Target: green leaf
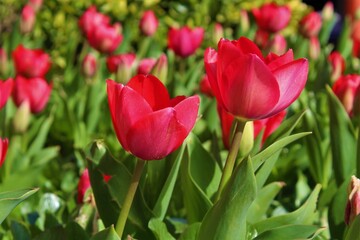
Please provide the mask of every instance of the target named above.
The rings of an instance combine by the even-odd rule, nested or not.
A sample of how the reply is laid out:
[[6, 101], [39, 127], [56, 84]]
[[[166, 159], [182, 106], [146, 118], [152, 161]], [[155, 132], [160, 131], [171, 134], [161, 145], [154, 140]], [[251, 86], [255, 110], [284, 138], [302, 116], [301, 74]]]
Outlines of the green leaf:
[[332, 239], [342, 239], [344, 235], [345, 228], [346, 226], [344, 222], [344, 215], [346, 207], [348, 195], [347, 191], [348, 185], [349, 187], [350, 177], [348, 180], [343, 182], [339, 188], [337, 190], [329, 206], [329, 214], [328, 212], [329, 218], [328, 216], [330, 234]]
[[346, 233], [344, 240], [360, 240], [360, 236], [359, 232], [360, 226], [360, 215], [357, 215], [354, 220], [350, 225]]
[[150, 220], [148, 226], [151, 230], [155, 236], [157, 240], [175, 240], [175, 239], [168, 231], [165, 224], [159, 219], [154, 218]]
[[323, 228], [319, 230], [319, 226], [307, 225], [286, 225], [284, 226], [278, 227], [265, 232], [264, 232], [255, 238], [253, 239], [256, 240], [275, 240], [284, 239], [289, 240], [308, 239], [312, 239], [322, 231], [325, 229]]
[[111, 226], [99, 232], [92, 237], [91, 238], [90, 240], [121, 240], [120, 237], [118, 237], [117, 233], [116, 233], [113, 225], [111, 225]]
[[179, 239], [180, 240], [196, 240], [198, 235], [198, 233], [200, 229], [201, 223], [199, 222], [197, 223], [195, 223], [188, 226], [181, 235]]
[[69, 222], [71, 223], [68, 223], [65, 229], [67, 233], [68, 238], [66, 239], [69, 240], [88, 240], [89, 238], [88, 234], [85, 231], [79, 224], [73, 221]]
[[330, 124], [330, 135], [333, 164], [334, 174], [337, 185], [340, 186], [345, 180], [349, 179], [355, 173], [356, 167], [356, 139], [354, 129], [350, 119], [348, 115], [343, 106], [339, 100], [334, 94], [330, 87], [327, 87], [328, 98], [329, 102]]
[[14, 240], [30, 240], [31, 238], [29, 230], [28, 230], [24, 224], [19, 222], [13, 221], [11, 221], [11, 232]]
[[20, 203], [39, 190], [40, 189], [37, 188], [33, 189], [27, 189], [0, 193], [0, 225], [4, 220], [16, 206]]
[[53, 118], [51, 114], [47, 119], [45, 119], [43, 123], [41, 125], [40, 129], [37, 133], [36, 138], [34, 139], [27, 152], [28, 156], [31, 156], [35, 154], [42, 149], [47, 139], [48, 133], [51, 126], [53, 122]]
[[316, 206], [317, 201], [321, 186], [317, 185], [305, 203], [298, 209], [293, 212], [286, 214], [266, 219], [253, 225], [259, 234], [285, 225], [289, 225], [293, 224], [298, 225], [302, 225], [311, 224], [313, 221], [315, 216]]
[[183, 144], [174, 163], [167, 179], [163, 187], [159, 197], [157, 201], [153, 210], [154, 215], [161, 220], [165, 219], [164, 218], [170, 202], [175, 185], [180, 167], [181, 162], [183, 158], [185, 148], [185, 144]]
[[273, 182], [264, 187], [260, 190], [259, 190], [255, 200], [251, 205], [248, 211], [247, 220], [250, 223], [255, 223], [261, 220], [266, 217], [266, 211], [267, 213], [269, 207], [278, 193], [283, 188], [285, 184], [282, 182]]
[[220, 239], [224, 240], [229, 239], [234, 239], [234, 235], [238, 239], [246, 239], [247, 231], [247, 226], [246, 219], [248, 210], [251, 204], [254, 200], [256, 196], [256, 182], [252, 166], [250, 157], [246, 158], [236, 169], [224, 190], [223, 194], [219, 201], [212, 207], [206, 215], [201, 225], [198, 238], [199, 240], [208, 239]]

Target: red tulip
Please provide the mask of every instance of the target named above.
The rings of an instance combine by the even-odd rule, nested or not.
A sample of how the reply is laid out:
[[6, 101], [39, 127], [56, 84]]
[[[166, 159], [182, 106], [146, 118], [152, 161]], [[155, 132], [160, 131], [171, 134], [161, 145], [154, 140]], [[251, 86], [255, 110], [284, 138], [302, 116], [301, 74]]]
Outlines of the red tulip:
[[294, 60], [292, 50], [280, 56], [270, 53], [265, 60], [260, 51], [255, 44], [246, 38], [242, 37], [238, 40], [231, 41], [224, 39], [220, 40], [218, 46], [218, 52], [210, 48], [206, 49], [204, 58], [206, 71], [212, 88], [219, 105], [237, 118], [253, 120], [270, 117], [282, 111], [298, 98], [306, 83], [308, 71], [308, 63], [307, 59], [302, 59]]
[[179, 29], [171, 28], [170, 29], [168, 35], [168, 47], [174, 51], [176, 55], [178, 55], [184, 58], [189, 56], [193, 54], [200, 46], [202, 42], [204, 35], [204, 29], [200, 27], [197, 27], [193, 29], [190, 29], [190, 28], [186, 26]]
[[144, 12], [140, 21], [139, 26], [142, 33], [147, 36], [152, 36], [156, 31], [158, 27], [159, 23], [158, 18], [157, 20], [156, 16], [153, 11], [149, 10]]
[[29, 102], [31, 113], [38, 113], [43, 110], [47, 103], [51, 92], [52, 86], [47, 83], [43, 78], [31, 78], [27, 79], [21, 76], [16, 76], [15, 81], [13, 92], [13, 98], [16, 105], [18, 107], [25, 101]]
[[291, 13], [290, 9], [286, 6], [280, 6], [274, 3], [267, 3], [269, 4], [264, 4], [262, 7], [254, 9], [252, 12], [255, 18], [257, 24], [260, 29], [273, 33], [277, 32], [281, 30], [287, 26], [289, 22], [291, 17]]
[[78, 184], [78, 189], [77, 202], [79, 203], [83, 203], [84, 201], [84, 197], [86, 192], [91, 186], [90, 182], [88, 169], [86, 168], [81, 175]]
[[332, 80], [335, 80], [339, 78], [345, 70], [345, 60], [339, 52], [335, 51], [334, 51], [328, 56], [328, 60], [330, 63], [332, 68], [331, 77]]
[[146, 59], [142, 59], [139, 63], [137, 71], [138, 74], [149, 74], [155, 65], [157, 61], [156, 59], [152, 58], [144, 58]]
[[22, 10], [20, 22], [20, 29], [22, 33], [30, 33], [32, 30], [34, 26], [36, 18], [35, 14], [35, 10], [29, 5], [25, 5], [23, 9]]
[[307, 15], [303, 17], [299, 24], [300, 28], [300, 31], [303, 36], [307, 38], [316, 37], [318, 34], [321, 28], [322, 24], [322, 20], [320, 14], [316, 12], [312, 12]]
[[80, 18], [78, 23], [84, 35], [87, 36], [87, 34], [95, 29], [99, 26], [108, 25], [110, 22], [110, 18], [107, 16], [97, 12], [96, 7], [94, 6], [90, 6], [84, 13]]
[[127, 68], [131, 68], [136, 58], [136, 55], [133, 53], [124, 53], [126, 54], [121, 54], [109, 56], [106, 61], [107, 67], [110, 73], [115, 73], [117, 72], [119, 67]]
[[95, 28], [90, 31], [88, 31], [86, 36], [89, 43], [92, 47], [102, 53], [109, 54], [115, 51], [116, 49], [122, 41], [123, 37], [121, 34], [121, 25], [118, 23], [112, 26], [103, 24], [95, 27]]
[[82, 71], [86, 77], [93, 77], [95, 75], [97, 67], [96, 58], [91, 54], [87, 54], [84, 58], [82, 62]]
[[25, 48], [20, 44], [12, 53], [14, 63], [17, 74], [30, 78], [34, 78], [38, 77], [43, 78], [49, 70], [51, 66], [49, 55], [44, 52], [43, 50], [39, 49], [29, 49]]
[[269, 49], [269, 51], [274, 53], [278, 55], [282, 55], [282, 54], [286, 53], [287, 45], [286, 39], [280, 34], [278, 33], [276, 34], [274, 34], [272, 40], [268, 42], [267, 49]]
[[199, 96], [187, 97], [181, 96], [171, 99], [170, 98], [166, 88], [161, 81], [152, 75], [137, 75], [130, 80], [127, 85], [118, 84], [111, 80], [107, 80], [107, 89], [109, 106], [113, 124], [117, 137], [123, 148], [139, 158], [145, 160], [154, 160], [161, 159], [177, 149], [183, 142], [193, 127], [197, 117], [199, 105]]
[[264, 49], [269, 43], [270, 33], [266, 31], [259, 29], [258, 29], [255, 34], [254, 42], [256, 43], [259, 48]]
[[2, 166], [5, 160], [6, 155], [8, 148], [8, 140], [7, 138], [3, 139], [0, 138], [0, 167]]
[[9, 79], [5, 81], [1, 81], [0, 79], [0, 109], [2, 109], [5, 105], [8, 99], [11, 94], [13, 87], [13, 79], [9, 78]]
[[348, 226], [349, 225], [353, 222], [356, 216], [360, 214], [360, 179], [359, 179], [354, 176], [352, 176], [352, 178], [348, 188], [348, 198], [345, 213], [345, 222]]
[[205, 74], [200, 82], [200, 90], [201, 92], [209, 97], [214, 97], [214, 94], [211, 88], [210, 83], [206, 74]]
[[349, 115], [352, 115], [353, 105], [354, 100], [357, 87], [360, 85], [360, 75], [350, 74], [351, 75], [342, 76], [335, 82], [332, 88], [334, 93], [339, 99], [342, 103], [345, 109]]

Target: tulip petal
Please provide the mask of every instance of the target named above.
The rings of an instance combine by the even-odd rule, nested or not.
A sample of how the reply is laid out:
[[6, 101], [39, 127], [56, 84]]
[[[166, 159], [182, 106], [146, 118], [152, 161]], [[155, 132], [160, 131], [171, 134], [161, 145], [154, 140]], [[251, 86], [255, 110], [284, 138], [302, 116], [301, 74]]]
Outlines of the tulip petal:
[[139, 74], [132, 78], [126, 86], [131, 88], [140, 94], [148, 103], [153, 110], [156, 111], [160, 109], [165, 108], [170, 106], [170, 98], [168, 92], [166, 88], [161, 81], [152, 75], [143, 75]]
[[256, 54], [260, 59], [264, 60], [264, 58], [260, 50], [256, 44], [250, 40], [245, 37], [241, 37], [237, 40], [231, 42], [240, 49], [243, 54], [247, 54], [251, 53], [252, 54]]
[[278, 68], [284, 65], [293, 61], [294, 59], [293, 51], [290, 49], [284, 54], [280, 56], [275, 55], [277, 54], [271, 53], [266, 57], [266, 61], [268, 65], [268, 66], [272, 72], [276, 70]]
[[200, 100], [198, 96], [193, 96], [185, 99], [176, 105], [174, 108], [176, 112], [176, 117], [179, 122], [183, 125], [186, 130], [187, 134], [190, 132], [194, 125], [198, 114], [198, 112]]
[[125, 150], [129, 150], [127, 141], [126, 140], [126, 135], [130, 129], [132, 125], [136, 122], [141, 118], [151, 113], [152, 109], [143, 97], [139, 93], [128, 87], [117, 83], [111, 80], [107, 80], [107, 85], [108, 101], [112, 119], [113, 125], [118, 139], [122, 145]]
[[224, 105], [228, 107], [227, 111], [238, 117], [249, 119], [257, 119], [261, 118], [274, 108], [274, 107], [278, 102], [280, 95], [279, 86], [275, 78], [263, 61], [256, 54], [249, 54], [238, 58], [228, 65], [227, 68], [222, 71], [222, 76], [220, 76], [222, 81], [219, 85], [220, 91], [223, 95]]
[[178, 148], [187, 136], [187, 132], [183, 125], [178, 122], [176, 118], [176, 111], [172, 108], [166, 108], [152, 113], [144, 117], [133, 125], [127, 135], [127, 140], [131, 153], [144, 160], [157, 160], [163, 158]]
[[0, 81], [0, 109], [2, 109], [6, 103], [8, 99], [11, 94], [13, 87], [14, 84], [13, 79], [9, 78], [8, 80], [4, 81], [5, 82]]
[[277, 80], [279, 84], [280, 90], [280, 98], [277, 105], [274, 108], [267, 116], [267, 118], [285, 109], [298, 98], [306, 83], [308, 74], [308, 59], [299, 59], [276, 69], [273, 73]]
[[218, 62], [221, 68], [222, 69], [226, 68], [232, 61], [238, 58], [242, 55], [244, 54], [241, 47], [240, 48], [240, 43], [235, 43], [238, 41], [232, 41], [225, 39], [221, 39], [218, 44]]

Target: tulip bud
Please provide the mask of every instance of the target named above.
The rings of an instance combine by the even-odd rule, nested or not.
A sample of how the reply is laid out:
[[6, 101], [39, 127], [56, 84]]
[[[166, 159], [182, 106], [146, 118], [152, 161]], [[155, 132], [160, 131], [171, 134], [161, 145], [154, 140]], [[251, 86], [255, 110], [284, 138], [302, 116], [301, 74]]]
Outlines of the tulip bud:
[[83, 173], [81, 174], [78, 185], [78, 190], [77, 201], [79, 204], [84, 202], [88, 200], [84, 198], [87, 191], [91, 186], [90, 182], [88, 169], [85, 169]]
[[5, 75], [7, 71], [8, 65], [8, 59], [6, 51], [2, 48], [0, 48], [0, 75]]
[[324, 6], [322, 10], [322, 17], [324, 21], [328, 21], [332, 19], [334, 15], [334, 7], [332, 2], [330, 1], [328, 1]]
[[132, 75], [132, 69], [134, 61], [135, 61], [136, 55], [132, 53], [127, 53], [129, 54], [122, 54], [110, 56], [107, 59], [107, 66], [108, 70], [112, 73], [116, 73], [116, 81], [122, 83], [127, 83], [130, 79]]
[[312, 12], [305, 16], [304, 16], [300, 22], [300, 31], [303, 36], [307, 38], [309, 38], [317, 36], [321, 28], [322, 24], [322, 20], [320, 14], [316, 12]]
[[20, 22], [20, 29], [23, 34], [26, 34], [31, 32], [34, 26], [35, 22], [35, 12], [33, 8], [29, 5], [25, 5], [25, 6], [22, 10]]
[[246, 33], [249, 30], [250, 26], [249, 18], [248, 13], [246, 10], [240, 10], [240, 25], [242, 33]]
[[165, 54], [161, 54], [151, 72], [151, 74], [155, 76], [162, 81], [162, 83], [166, 84], [167, 80], [168, 70], [168, 64], [167, 57]]
[[360, 83], [355, 93], [355, 98], [353, 104], [353, 112], [354, 116], [360, 116]]
[[5, 106], [8, 100], [8, 99], [12, 92], [14, 83], [13, 79], [10, 78], [5, 81], [0, 80], [0, 110]]
[[31, 115], [30, 108], [30, 103], [27, 101], [23, 101], [17, 110], [14, 116], [13, 121], [13, 126], [16, 133], [25, 133], [28, 128], [28, 127], [30, 120]]
[[240, 145], [239, 151], [239, 155], [240, 157], [244, 157], [248, 155], [252, 149], [254, 144], [254, 126], [252, 121], [248, 121], [245, 126], [241, 140]]
[[215, 23], [212, 37], [213, 37], [212, 39], [215, 44], [217, 44], [219, 41], [224, 35], [224, 33], [222, 25], [218, 23]]
[[273, 33], [280, 31], [285, 28], [288, 24], [290, 20], [291, 16], [291, 13], [290, 8], [285, 5], [283, 6], [278, 5], [275, 3], [267, 3], [258, 8], [253, 9], [252, 12], [255, 18], [257, 24], [259, 29]]
[[345, 61], [340, 52], [334, 51], [329, 55], [328, 59], [331, 64], [332, 68], [331, 77], [331, 81], [333, 82], [341, 76], [345, 69]]
[[146, 59], [142, 59], [139, 63], [137, 71], [137, 74], [149, 74], [155, 65], [157, 61], [156, 59], [152, 58], [144, 58]]
[[174, 28], [170, 28], [169, 32], [168, 33], [168, 47], [174, 51], [176, 55], [181, 56], [179, 57], [185, 58], [195, 53], [195, 52], [200, 46], [203, 40], [204, 34], [204, 29], [201, 27], [196, 27], [192, 29], [191, 29], [187, 26], [185, 26], [178, 29]]
[[0, 138], [0, 167], [2, 166], [5, 160], [6, 155], [8, 148], [8, 140], [7, 138], [3, 139]]
[[268, 43], [268, 47], [269, 51], [278, 55], [282, 55], [286, 52], [287, 48], [287, 43], [285, 38], [280, 34], [276, 34], [272, 37], [274, 38]]
[[348, 187], [348, 199], [345, 212], [345, 224], [350, 225], [355, 218], [356, 216], [360, 214], [360, 179], [359, 179], [354, 176], [352, 176], [351, 181]]
[[259, 28], [256, 32], [255, 37], [255, 42], [259, 48], [263, 49], [268, 45], [269, 41], [270, 33], [266, 31], [264, 31], [260, 29]]
[[318, 59], [318, 58], [320, 54], [321, 49], [319, 39], [316, 37], [311, 37], [310, 40], [309, 55], [311, 59]]
[[352, 75], [348, 75], [340, 77], [334, 84], [332, 88], [334, 93], [339, 99], [343, 105], [345, 109], [349, 115], [353, 115], [352, 114], [354, 99], [356, 90], [360, 84], [360, 76], [358, 75], [350, 74]]
[[95, 75], [97, 68], [96, 58], [91, 54], [87, 54], [84, 58], [82, 64], [82, 71], [86, 78], [91, 78]]
[[157, 20], [156, 16], [153, 11], [149, 10], [150, 11], [145, 11], [140, 21], [140, 22], [139, 26], [142, 33], [147, 36], [152, 36], [156, 31], [158, 27], [159, 23], [158, 18]]
[[43, 3], [43, 0], [29, 0], [28, 4], [37, 12], [41, 7]]

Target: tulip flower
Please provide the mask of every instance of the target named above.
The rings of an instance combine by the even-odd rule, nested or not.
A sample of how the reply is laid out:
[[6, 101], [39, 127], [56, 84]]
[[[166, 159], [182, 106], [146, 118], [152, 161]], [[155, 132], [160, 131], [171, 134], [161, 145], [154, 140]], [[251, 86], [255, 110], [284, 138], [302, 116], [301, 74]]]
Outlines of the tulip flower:
[[157, 61], [156, 59], [152, 58], [145, 58], [140, 61], [137, 69], [137, 73], [140, 74], [149, 74], [155, 65]]
[[302, 18], [299, 24], [300, 28], [300, 31], [303, 36], [307, 38], [316, 37], [318, 34], [321, 28], [322, 24], [322, 20], [320, 14], [316, 12], [312, 12]]
[[0, 167], [2, 166], [5, 160], [6, 155], [8, 148], [8, 139], [6, 138], [4, 139], [0, 138]]
[[200, 46], [202, 42], [204, 35], [204, 29], [200, 27], [197, 27], [193, 29], [191, 29], [187, 26], [186, 26], [179, 29], [174, 28], [170, 28], [168, 35], [168, 47], [174, 51], [176, 55], [177, 55], [184, 58], [189, 56], [195, 53], [195, 52]]
[[104, 25], [100, 25], [88, 32], [86, 36], [89, 43], [92, 47], [102, 53], [109, 54], [115, 51], [116, 49], [122, 41], [123, 37], [121, 34], [121, 25], [118, 23], [112, 26], [103, 24]]
[[2, 48], [0, 48], [0, 75], [5, 75], [7, 71], [8, 67], [8, 57], [6, 51]]
[[280, 6], [274, 3], [268, 3], [259, 8], [253, 9], [252, 12], [255, 18], [257, 24], [260, 29], [271, 33], [275, 33], [283, 29], [287, 26], [289, 22], [291, 17], [291, 13], [290, 9], [286, 6]]
[[270, 33], [266, 31], [259, 29], [258, 29], [255, 34], [254, 42], [256, 43], [259, 48], [264, 49], [269, 43]]
[[96, 58], [91, 54], [87, 54], [84, 58], [82, 62], [82, 72], [83, 72], [85, 76], [90, 78], [94, 76], [96, 72], [97, 68]]
[[158, 18], [157, 20], [156, 16], [153, 11], [149, 10], [144, 12], [140, 21], [139, 26], [142, 33], [147, 36], [152, 36], [156, 31], [158, 27], [159, 23]]
[[320, 42], [317, 36], [313, 37], [311, 37], [309, 43], [310, 43], [309, 48], [309, 55], [311, 59], [318, 59], [320, 54], [321, 50]]
[[329, 21], [333, 18], [334, 14], [334, 6], [332, 2], [330, 1], [328, 1], [324, 6], [322, 10], [322, 14], [321, 12], [322, 17], [324, 20], [325, 21]]
[[29, 5], [25, 5], [23, 9], [22, 10], [20, 21], [20, 29], [23, 34], [30, 33], [32, 30], [34, 26], [36, 18], [35, 14], [35, 10]]
[[307, 59], [303, 59], [294, 60], [292, 49], [280, 56], [270, 53], [265, 59], [255, 43], [246, 38], [242, 37], [238, 40], [232, 41], [224, 39], [220, 40], [218, 46], [218, 52], [210, 48], [206, 49], [204, 57], [206, 71], [212, 88], [219, 105], [226, 111], [239, 119], [246, 120], [253, 120], [267, 118], [272, 116], [282, 111], [298, 98], [306, 83], [308, 71], [308, 63]]
[[345, 222], [348, 226], [352, 223], [356, 216], [360, 214], [360, 179], [359, 179], [354, 176], [352, 176], [351, 181], [348, 187], [348, 198], [345, 213]]
[[360, 83], [355, 93], [355, 96], [353, 104], [353, 112], [354, 116], [360, 116]]
[[9, 78], [9, 79], [5, 81], [1, 81], [0, 79], [0, 109], [2, 109], [5, 105], [8, 99], [12, 92], [13, 86], [13, 79]]
[[110, 22], [110, 18], [107, 16], [97, 12], [96, 7], [94, 6], [90, 6], [84, 13], [80, 18], [78, 23], [80, 28], [85, 36], [91, 31], [93, 31], [99, 26], [108, 25]]
[[334, 51], [328, 56], [328, 60], [330, 63], [332, 68], [331, 75], [331, 80], [334, 81], [337, 79], [344, 73], [345, 69], [345, 60], [339, 52], [335, 51]]
[[167, 57], [165, 54], [161, 54], [151, 72], [151, 74], [158, 78], [159, 79], [165, 84], [167, 79], [168, 69], [168, 64]]
[[240, 26], [242, 33], [244, 33], [248, 31], [250, 27], [249, 18], [248, 12], [247, 11], [242, 9], [241, 11], [240, 9]]
[[131, 77], [132, 73], [132, 69], [134, 62], [136, 58], [136, 55], [132, 53], [127, 53], [125, 54], [113, 55], [108, 57], [106, 62], [107, 66], [108, 69], [110, 73], [116, 73], [116, 80], [119, 82], [125, 83], [129, 81]]
[[269, 51], [274, 53], [278, 55], [282, 55], [282, 54], [286, 53], [287, 44], [286, 40], [281, 34], [277, 33], [278, 34], [274, 34], [272, 40], [268, 42], [267, 49], [269, 49]]
[[212, 39], [214, 43], [217, 43], [223, 36], [224, 38], [224, 31], [222, 25], [219, 23], [215, 23], [213, 30]]
[[36, 77], [43, 78], [46, 74], [51, 66], [49, 55], [44, 52], [43, 50], [39, 49], [28, 49], [20, 45], [13, 51], [12, 55], [17, 75], [18, 74], [30, 78], [38, 78]]
[[84, 202], [84, 197], [86, 192], [91, 186], [90, 182], [88, 169], [86, 168], [81, 175], [78, 183], [77, 192], [78, 192], [77, 197], [77, 201], [79, 204]]
[[353, 105], [354, 100], [357, 87], [360, 85], [360, 75], [350, 74], [351, 75], [342, 76], [335, 82], [332, 88], [334, 93], [339, 99], [342, 103], [346, 111], [349, 115], [352, 115]]
[[354, 57], [359, 57], [360, 55], [360, 20], [356, 20], [352, 25], [352, 29], [351, 38], [353, 41], [353, 46], [352, 53]]
[[48, 101], [51, 92], [52, 86], [47, 83], [45, 79], [39, 78], [31, 78], [27, 79], [21, 76], [16, 76], [15, 81], [13, 92], [13, 100], [18, 108], [24, 101], [28, 101], [30, 106], [31, 113], [37, 113], [41, 112], [46, 105]]
[[109, 106], [113, 125], [118, 139], [125, 150], [130, 152], [134, 155], [143, 160], [154, 160], [161, 159], [177, 149], [183, 142], [193, 127], [197, 117], [199, 105], [199, 96], [187, 97], [181, 96], [171, 99], [170, 98], [166, 88], [161, 81], [152, 75], [137, 75], [129, 81], [127, 85], [118, 84], [111, 80], [107, 80], [107, 89]]

